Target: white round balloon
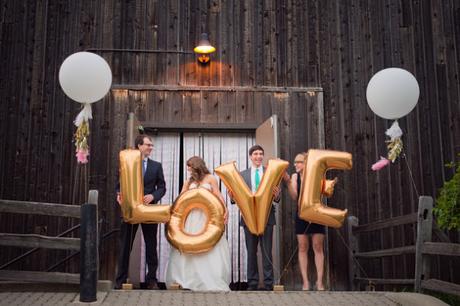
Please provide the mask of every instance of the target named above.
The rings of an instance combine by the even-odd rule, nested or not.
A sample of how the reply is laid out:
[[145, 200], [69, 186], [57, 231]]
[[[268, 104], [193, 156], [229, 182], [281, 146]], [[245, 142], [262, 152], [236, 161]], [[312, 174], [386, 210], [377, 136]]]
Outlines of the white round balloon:
[[417, 104], [420, 92], [418, 83], [414, 76], [409, 72], [400, 68], [389, 68], [380, 71], [375, 74], [368, 83], [366, 95], [369, 106], [376, 115], [386, 119], [398, 119], [408, 114]]
[[59, 81], [63, 90], [68, 97], [80, 103], [93, 103], [103, 98], [109, 90], [112, 82], [112, 75], [111, 70], [108, 64], [101, 56], [88, 52], [79, 52], [71, 55], [65, 59], [60, 68], [59, 73]]

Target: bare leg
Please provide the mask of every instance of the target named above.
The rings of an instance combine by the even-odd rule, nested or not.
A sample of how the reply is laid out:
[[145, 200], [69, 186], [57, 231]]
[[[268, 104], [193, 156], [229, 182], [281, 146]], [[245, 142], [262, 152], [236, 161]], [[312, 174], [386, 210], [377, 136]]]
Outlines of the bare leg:
[[325, 235], [323, 234], [313, 234], [312, 236], [312, 240], [313, 248], [315, 256], [315, 264], [317, 272], [317, 280], [316, 287], [317, 285], [317, 290], [324, 290], [323, 278], [324, 268], [324, 251], [323, 249], [324, 245], [324, 241]]
[[308, 263], [308, 253], [309, 243], [308, 236], [306, 235], [297, 235], [298, 245], [298, 257], [299, 265], [303, 283], [302, 288], [304, 290], [309, 290], [309, 284], [307, 271]]

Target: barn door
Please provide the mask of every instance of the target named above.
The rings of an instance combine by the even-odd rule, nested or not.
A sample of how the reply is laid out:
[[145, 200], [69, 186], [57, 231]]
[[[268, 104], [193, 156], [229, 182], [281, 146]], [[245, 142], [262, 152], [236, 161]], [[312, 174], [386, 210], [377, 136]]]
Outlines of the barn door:
[[[278, 124], [278, 119], [277, 115], [273, 115], [269, 118], [256, 129], [256, 143], [260, 145], [264, 148], [264, 166], [266, 166], [269, 159], [281, 157], [280, 156]], [[281, 218], [281, 211], [282, 203], [277, 203], [275, 212], [276, 224], [273, 230], [273, 249], [272, 247], [273, 260], [274, 276], [275, 284], [278, 284], [280, 277], [280, 233], [282, 225]], [[258, 261], [259, 267], [259, 271], [263, 271], [261, 256], [261, 252], [259, 249], [259, 256]], [[259, 285], [263, 287], [263, 274], [259, 272]]]

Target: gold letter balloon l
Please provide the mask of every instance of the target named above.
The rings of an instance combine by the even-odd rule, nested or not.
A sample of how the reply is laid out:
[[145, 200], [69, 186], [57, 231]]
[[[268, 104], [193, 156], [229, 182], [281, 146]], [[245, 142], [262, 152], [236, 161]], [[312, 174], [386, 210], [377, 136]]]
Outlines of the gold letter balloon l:
[[[321, 193], [324, 192], [323, 179], [327, 170], [334, 169], [350, 170], [352, 167], [352, 154], [345, 152], [334, 151], [328, 150], [309, 150], [306, 167], [304, 173], [299, 202], [300, 206], [299, 217], [304, 220], [336, 228], [341, 227], [348, 210], [342, 210], [325, 206], [321, 201]], [[327, 183], [331, 184], [333, 182], [325, 182]], [[327, 194], [329, 197], [331, 194]]]
[[162, 223], [167, 222], [170, 218], [170, 205], [145, 205], [143, 202], [144, 190], [142, 174], [142, 160], [140, 150], [128, 149], [126, 150], [122, 150], [119, 155], [120, 165], [120, 183], [122, 199], [121, 209], [123, 218], [125, 222], [133, 224], [142, 223]]

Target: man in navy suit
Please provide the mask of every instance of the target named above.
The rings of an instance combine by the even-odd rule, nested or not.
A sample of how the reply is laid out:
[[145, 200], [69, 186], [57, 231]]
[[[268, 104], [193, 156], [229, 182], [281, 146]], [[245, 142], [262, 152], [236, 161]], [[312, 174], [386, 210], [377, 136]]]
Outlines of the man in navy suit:
[[[162, 165], [159, 162], [151, 160], [149, 157], [153, 149], [153, 141], [148, 135], [138, 135], [135, 141], [135, 146], [140, 150], [143, 160], [144, 199], [144, 205], [155, 204], [163, 197], [166, 191]], [[133, 242], [138, 226], [138, 224], [132, 224], [126, 223], [122, 220], [120, 228], [120, 245], [118, 263], [118, 269], [116, 279], [115, 289], [121, 289], [122, 283], [127, 282], [129, 263], [129, 258]], [[157, 247], [157, 224], [145, 224], [141, 224], [146, 248], [146, 260], [148, 268], [148, 272], [145, 279], [148, 289], [158, 289], [156, 274], [158, 264]], [[121, 196], [119, 192], [117, 195], [117, 202], [121, 205]]]
[[[275, 207], [272, 205], [267, 224], [263, 234], [259, 236], [255, 235], [250, 232], [245, 224], [243, 218], [241, 221], [245, 234], [246, 246], [248, 257], [247, 268], [248, 286], [248, 290], [258, 290], [259, 274], [257, 262], [257, 249], [259, 242], [261, 247], [263, 265], [264, 287], [262, 290], [273, 290], [274, 278], [272, 256], [273, 227], [276, 223], [275, 216]], [[264, 154], [264, 149], [259, 145], [254, 145], [249, 150], [249, 157], [251, 161], [251, 167], [241, 172], [241, 174], [244, 180], [253, 193], [257, 191], [265, 169], [262, 165]], [[280, 187], [275, 187], [271, 192], [273, 191], [274, 201], [279, 203]], [[229, 193], [230, 197], [233, 197], [230, 191]]]

